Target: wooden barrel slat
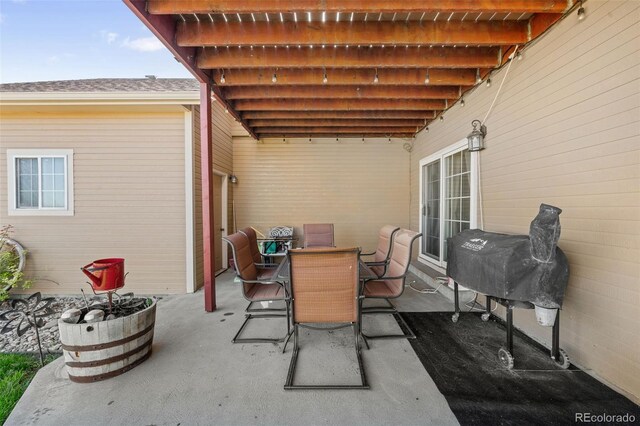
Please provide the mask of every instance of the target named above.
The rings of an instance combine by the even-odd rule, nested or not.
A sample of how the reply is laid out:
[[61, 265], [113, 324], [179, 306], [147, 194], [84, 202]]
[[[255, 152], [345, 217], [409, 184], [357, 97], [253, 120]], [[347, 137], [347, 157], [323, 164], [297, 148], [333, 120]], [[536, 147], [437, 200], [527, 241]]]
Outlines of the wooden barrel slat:
[[97, 344], [80, 346], [74, 346], [62, 344], [62, 348], [68, 351], [73, 352], [94, 351], [113, 347], [122, 345], [138, 338], [146, 334], [154, 328], [154, 324], [152, 324], [145, 329], [135, 334], [122, 339]]
[[69, 374], [69, 378], [74, 382], [81, 383], [90, 383], [103, 380], [120, 375], [130, 370], [138, 365], [148, 359], [151, 354], [151, 349], [144, 354], [144, 356], [130, 364], [122, 368], [105, 373], [97, 375], [91, 376], [76, 376]]
[[65, 361], [70, 379], [75, 382], [86, 383], [102, 380], [119, 375], [140, 364], [150, 356], [151, 352], [155, 323], [156, 301], [154, 300], [150, 306], [143, 310], [127, 317], [94, 323], [70, 324], [59, 321], [60, 337]]

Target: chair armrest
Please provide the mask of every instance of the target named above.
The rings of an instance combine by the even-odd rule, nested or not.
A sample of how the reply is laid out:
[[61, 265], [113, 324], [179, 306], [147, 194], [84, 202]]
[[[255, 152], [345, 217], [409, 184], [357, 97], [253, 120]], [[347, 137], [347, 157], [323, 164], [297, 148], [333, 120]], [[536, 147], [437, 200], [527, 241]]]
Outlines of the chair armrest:
[[389, 280], [402, 279], [406, 278], [406, 273], [405, 275], [399, 276], [382, 276], [376, 279], [379, 280]]
[[383, 266], [388, 264], [388, 262], [386, 261], [382, 261], [380, 262], [363, 262], [368, 266]]
[[255, 263], [254, 265], [258, 267], [259, 267], [275, 268], [279, 266], [279, 264], [267, 263]]
[[248, 284], [278, 284], [282, 286], [286, 285], [282, 282], [274, 280], [244, 280], [240, 278], [240, 279], [243, 284], [247, 283]]

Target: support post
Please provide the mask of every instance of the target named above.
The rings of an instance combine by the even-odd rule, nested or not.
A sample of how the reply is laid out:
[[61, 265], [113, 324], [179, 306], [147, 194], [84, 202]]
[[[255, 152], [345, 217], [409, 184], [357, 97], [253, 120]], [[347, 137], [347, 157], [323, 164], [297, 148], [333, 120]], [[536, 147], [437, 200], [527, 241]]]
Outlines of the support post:
[[216, 310], [215, 279], [215, 249], [213, 228], [214, 224], [214, 201], [212, 135], [211, 119], [212, 115], [211, 100], [211, 86], [209, 82], [200, 82], [200, 132], [202, 195], [203, 249], [203, 260], [205, 309], [208, 313]]
[[560, 308], [558, 310], [555, 321], [552, 330], [552, 343], [551, 356], [557, 363], [559, 359], [559, 326]]
[[512, 356], [513, 354], [513, 308], [507, 304], [507, 310], [506, 314], [507, 318], [507, 349]]

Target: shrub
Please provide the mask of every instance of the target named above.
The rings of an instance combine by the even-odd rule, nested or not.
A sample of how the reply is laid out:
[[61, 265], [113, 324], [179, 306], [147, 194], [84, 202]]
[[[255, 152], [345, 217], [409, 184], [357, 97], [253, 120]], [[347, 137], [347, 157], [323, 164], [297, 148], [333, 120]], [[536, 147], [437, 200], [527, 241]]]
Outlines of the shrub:
[[[24, 279], [24, 274], [20, 267], [20, 254], [11, 243], [10, 235], [12, 231], [12, 225], [6, 225], [0, 229], [0, 302], [7, 299], [9, 291], [14, 287], [18, 287], [27, 288], [31, 286], [32, 281]], [[26, 252], [23, 254], [26, 256]]]

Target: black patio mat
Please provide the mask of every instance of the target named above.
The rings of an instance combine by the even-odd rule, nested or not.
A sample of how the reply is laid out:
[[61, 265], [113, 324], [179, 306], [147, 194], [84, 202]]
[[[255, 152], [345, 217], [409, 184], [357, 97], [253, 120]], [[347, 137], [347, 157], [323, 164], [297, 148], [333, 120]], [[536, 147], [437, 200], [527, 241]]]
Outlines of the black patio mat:
[[[576, 424], [576, 413], [588, 413], [593, 416], [606, 414], [611, 416], [629, 414], [635, 416], [635, 422], [640, 422], [640, 410], [637, 405], [572, 365], [569, 370], [563, 370], [550, 359], [549, 352], [526, 336], [516, 330], [514, 334], [514, 346], [515, 368], [509, 372], [498, 360], [497, 353], [506, 340], [506, 330], [504, 325], [493, 319], [486, 323], [481, 321], [478, 313], [462, 313], [457, 324], [451, 322], [451, 313], [401, 313], [418, 338], [410, 341], [420, 360], [444, 396], [461, 425], [537, 425]], [[611, 417], [601, 420], [617, 420]]]

